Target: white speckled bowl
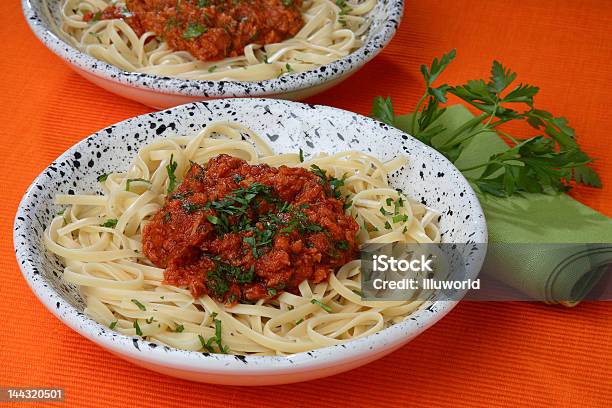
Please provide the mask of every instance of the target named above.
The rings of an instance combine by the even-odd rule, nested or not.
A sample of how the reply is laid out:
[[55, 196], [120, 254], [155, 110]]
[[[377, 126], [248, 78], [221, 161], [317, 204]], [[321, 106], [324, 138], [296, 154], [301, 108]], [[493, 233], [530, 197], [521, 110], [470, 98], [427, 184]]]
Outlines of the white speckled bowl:
[[367, 34], [363, 46], [348, 56], [310, 71], [285, 75], [279, 78], [255, 82], [186, 80], [124, 71], [114, 66], [85, 54], [63, 41], [57, 32], [60, 0], [22, 0], [23, 11], [30, 28], [43, 44], [60, 57], [81, 75], [106, 90], [155, 108], [165, 108], [200, 100], [235, 97], [268, 97], [292, 100], [300, 100], [321, 92], [337, 84], [347, 78], [375, 56], [387, 45], [395, 33], [400, 22], [404, 6], [404, 0], [381, 0], [371, 13], [372, 24]]
[[[306, 156], [323, 151], [330, 153], [354, 149], [364, 151], [386, 160], [405, 152], [410, 163], [391, 175], [391, 184], [408, 195], [429, 205], [442, 213], [440, 224], [444, 242], [465, 243], [484, 243], [487, 239], [486, 224], [478, 200], [467, 182], [455, 167], [436, 151], [396, 129], [366, 117], [334, 108], [267, 99], [229, 99], [199, 102], [133, 118], [101, 130], [77, 144], [58, 158], [35, 180], [26, 193], [16, 214], [14, 236], [16, 255], [25, 278], [40, 301], [65, 324], [106, 349], [134, 363], [166, 374], [193, 380], [224, 384], [255, 385], [288, 383], [313, 379], [346, 371], [380, 358], [405, 344], [434, 324], [453, 308], [456, 302], [435, 302], [428, 307], [419, 309], [403, 322], [370, 336], [342, 344], [284, 357], [234, 356], [185, 351], [160, 346], [138, 338], [125, 336], [95, 322], [83, 314], [84, 305], [76, 289], [61, 280], [63, 267], [54, 255], [45, 250], [42, 241], [43, 230], [59, 209], [52, 202], [57, 193], [69, 194], [99, 191], [98, 175], [112, 171], [124, 171], [140, 147], [156, 138], [171, 134], [193, 134], [212, 121], [226, 120], [241, 122], [263, 136], [276, 152], [294, 152], [302, 148]], [[476, 278], [485, 256], [483, 246], [465, 254], [467, 278]]]

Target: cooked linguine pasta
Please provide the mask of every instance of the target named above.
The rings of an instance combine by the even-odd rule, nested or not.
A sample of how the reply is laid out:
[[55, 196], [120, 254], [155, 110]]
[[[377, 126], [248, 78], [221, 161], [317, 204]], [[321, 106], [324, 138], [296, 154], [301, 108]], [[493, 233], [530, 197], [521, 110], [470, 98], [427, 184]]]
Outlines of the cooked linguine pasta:
[[85, 15], [103, 10], [109, 6], [124, 3], [108, 0], [63, 0], [61, 32], [70, 43], [85, 53], [130, 72], [138, 72], [186, 79], [256, 81], [275, 78], [286, 73], [306, 71], [339, 59], [351, 53], [362, 45], [362, 39], [370, 24], [368, 13], [375, 7], [377, 0], [348, 1], [344, 0], [304, 0], [301, 9], [304, 25], [295, 36], [280, 42], [261, 45], [252, 43], [245, 46], [243, 55], [227, 58], [217, 61], [200, 61], [187, 52], [174, 50], [163, 40], [150, 31], [138, 36], [132, 27], [122, 18], [84, 20]]
[[360, 294], [360, 260], [354, 260], [345, 264], [323, 282], [316, 284], [306, 280], [299, 284], [299, 294], [284, 292], [271, 299], [261, 299], [253, 304], [225, 305], [206, 295], [194, 299], [188, 289], [164, 284], [164, 270], [153, 265], [142, 253], [142, 229], [164, 204], [170, 181], [168, 167], [174, 161], [178, 183], [190, 167], [190, 161], [201, 164], [220, 154], [226, 154], [246, 160], [250, 164], [266, 163], [272, 166], [284, 165], [309, 169], [314, 164], [331, 176], [345, 179], [339, 191], [351, 205], [346, 211], [360, 226], [357, 236], [357, 243], [440, 242], [441, 238], [437, 225], [439, 214], [423, 205], [405, 197], [389, 186], [388, 175], [406, 163], [406, 157], [398, 157], [386, 163], [361, 152], [350, 151], [333, 154], [319, 154], [302, 161], [299, 153], [275, 154], [255, 132], [236, 123], [219, 123], [208, 124], [196, 137], [179, 136], [163, 138], [141, 148], [126, 172], [118, 172], [98, 177], [104, 194], [56, 195], [56, 204], [67, 206], [61, 215], [55, 217], [45, 232], [44, 239], [47, 248], [61, 258], [65, 266], [64, 279], [79, 287], [86, 304], [85, 312], [95, 320], [129, 336], [139, 335], [151, 341], [182, 349], [250, 355], [287, 355], [336, 344], [374, 333], [403, 320], [421, 305], [423, 301], [363, 301]]

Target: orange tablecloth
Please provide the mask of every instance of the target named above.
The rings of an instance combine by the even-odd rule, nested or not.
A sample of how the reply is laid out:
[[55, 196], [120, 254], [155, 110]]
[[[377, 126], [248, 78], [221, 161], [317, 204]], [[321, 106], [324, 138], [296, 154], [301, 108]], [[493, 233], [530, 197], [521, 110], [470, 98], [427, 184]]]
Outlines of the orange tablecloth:
[[[612, 303], [583, 303], [573, 310], [533, 303], [462, 303], [440, 323], [402, 349], [381, 360], [351, 372], [303, 384], [261, 388], [242, 388], [190, 383], [142, 370], [109, 354], [65, 327], [38, 302], [22, 278], [13, 254], [11, 230], [15, 211], [22, 194], [35, 176], [68, 147], [97, 129], [132, 116], [148, 112], [149, 108], [115, 96], [85, 81], [37, 42], [27, 28], [16, 0], [0, 3], [0, 35], [4, 55], [0, 60], [2, 106], [0, 110], [1, 161], [0, 184], [3, 195], [0, 207], [0, 386], [64, 386], [69, 406], [164, 406], [169, 405], [234, 406], [247, 405], [324, 407], [329, 406], [520, 406], [525, 405], [612, 406]], [[595, 165], [606, 183], [603, 190], [576, 189], [574, 196], [602, 212], [612, 216], [612, 170], [610, 85], [612, 81], [612, 3], [608, 0], [530, 0], [514, 1], [440, 0], [436, 1], [408, 1], [402, 26], [388, 49], [348, 81], [308, 102], [331, 105], [367, 114], [373, 96], [390, 94], [400, 109], [412, 108], [423, 90], [417, 66], [456, 46], [459, 56], [443, 79], [451, 84], [487, 74], [492, 58], [498, 58], [520, 73], [519, 79], [541, 86], [537, 105], [571, 120], [587, 153], [599, 159]]]

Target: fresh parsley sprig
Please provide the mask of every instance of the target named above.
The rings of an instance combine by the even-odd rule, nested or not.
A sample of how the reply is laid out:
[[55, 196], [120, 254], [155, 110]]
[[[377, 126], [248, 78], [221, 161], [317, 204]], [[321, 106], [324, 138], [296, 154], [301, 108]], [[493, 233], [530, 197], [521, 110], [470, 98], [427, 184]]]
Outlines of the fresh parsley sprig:
[[[575, 133], [565, 117], [556, 117], [549, 112], [534, 107], [534, 98], [539, 91], [538, 87], [522, 83], [513, 86], [518, 75], [497, 61], [493, 62], [489, 79], [468, 80], [465, 84], [453, 87], [445, 84], [435, 87], [434, 83], [456, 56], [456, 51], [452, 50], [439, 59], [435, 58], [430, 66], [422, 65], [421, 70], [426, 89], [416, 106], [415, 113], [407, 116], [396, 115], [390, 98], [376, 97], [373, 104], [371, 116], [381, 121], [405, 131], [444, 154], [451, 162], [455, 163], [471, 139], [482, 133], [493, 132], [504, 140], [508, 146], [507, 150], [489, 157], [481, 163], [467, 168], [459, 168], [463, 172], [473, 172], [466, 176], [472, 185], [481, 192], [503, 197], [522, 192], [540, 193], [545, 192], [563, 192], [570, 189], [572, 182], [594, 187], [601, 187], [599, 176], [589, 164], [593, 161], [577, 144]], [[447, 96], [450, 93], [480, 112], [474, 118], [447, 132], [439, 119], [446, 111]], [[526, 121], [531, 127], [543, 133], [525, 139], [514, 137], [501, 130], [500, 126], [508, 122], [517, 120]], [[480, 169], [480, 175], [473, 176], [475, 169]], [[444, 137], [438, 137], [445, 132]]]

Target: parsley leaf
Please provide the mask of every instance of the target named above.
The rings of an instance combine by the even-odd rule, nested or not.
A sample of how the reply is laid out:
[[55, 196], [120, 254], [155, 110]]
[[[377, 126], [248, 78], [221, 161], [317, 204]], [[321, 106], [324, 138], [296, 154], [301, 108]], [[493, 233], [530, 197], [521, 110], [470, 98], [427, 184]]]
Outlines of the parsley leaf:
[[425, 80], [426, 85], [430, 86], [452, 61], [456, 55], [456, 50], [454, 49], [447, 54], [444, 54], [438, 61], [438, 58], [434, 58], [429, 68], [427, 65], [421, 65], [420, 69], [423, 76]]
[[133, 323], [133, 327], [134, 327], [138, 336], [142, 336], [143, 334], [142, 330], [141, 329], [137, 320], [136, 319]]
[[222, 321], [216, 318], [216, 313], [213, 313], [212, 315], [215, 328], [215, 335], [207, 340], [206, 341], [202, 335], [198, 335], [199, 340], [203, 348], [212, 353], [218, 352], [213, 348], [213, 343], [217, 345], [218, 351], [219, 353], [226, 354], [229, 352], [229, 347], [223, 345], [222, 340]]
[[502, 64], [494, 60], [491, 71], [491, 76], [490, 81], [493, 88], [497, 93], [500, 93], [506, 89], [516, 78], [517, 74], [506, 68], [502, 66]]
[[140, 302], [136, 299], [131, 299], [131, 302], [135, 304], [141, 311], [146, 311], [146, 307]]
[[208, 31], [208, 27], [198, 23], [189, 23], [187, 28], [182, 34], [182, 38], [185, 39], [192, 39], [197, 38]]
[[118, 220], [116, 219], [107, 219], [104, 223], [100, 224], [100, 226], [110, 228], [115, 228], [118, 222]]
[[385, 99], [380, 96], [376, 96], [374, 99], [372, 109], [370, 115], [380, 121], [390, 125], [394, 127], [394, 122], [395, 116], [391, 99], [389, 96]]
[[166, 169], [168, 176], [168, 180], [167, 193], [168, 195], [172, 193], [176, 188], [176, 177], [175, 172], [177, 168], [178, 164], [178, 163], [173, 160], [173, 154], [171, 154], [170, 160], [168, 165], [166, 165]]
[[312, 299], [311, 302], [313, 304], [320, 306], [321, 308], [329, 313], [333, 312], [332, 311], [332, 308], [319, 300], [315, 299]]

